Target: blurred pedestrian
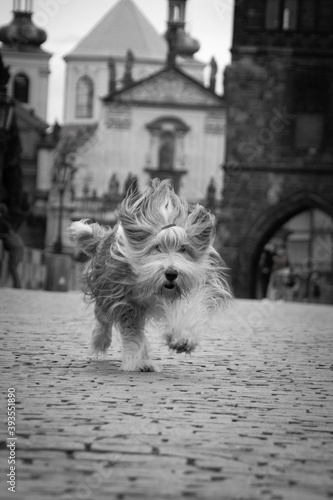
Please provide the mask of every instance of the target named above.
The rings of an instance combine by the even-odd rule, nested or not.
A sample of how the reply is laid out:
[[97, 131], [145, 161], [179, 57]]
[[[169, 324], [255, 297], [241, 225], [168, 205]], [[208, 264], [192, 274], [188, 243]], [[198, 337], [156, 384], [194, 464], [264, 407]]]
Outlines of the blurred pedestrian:
[[285, 245], [281, 245], [276, 249], [276, 254], [273, 258], [273, 264], [271, 278], [269, 282], [267, 296], [272, 300], [288, 300], [290, 293], [288, 293], [288, 289], [291, 277], [291, 271], [289, 263], [288, 254]]
[[24, 244], [20, 236], [15, 232], [7, 218], [7, 206], [1, 203], [0, 208], [0, 239], [2, 239], [4, 248], [8, 253], [9, 257], [8, 264], [9, 273], [12, 279], [14, 288], [21, 288], [21, 281], [18, 272], [18, 265], [23, 259], [24, 248]]
[[275, 252], [274, 245], [268, 243], [265, 246], [261, 256], [259, 264], [260, 274], [261, 288], [262, 296], [264, 299], [267, 295], [268, 287], [272, 271], [274, 260]]
[[312, 297], [314, 302], [318, 303], [320, 299], [321, 295], [320, 278], [320, 276], [318, 272], [314, 271], [311, 276], [310, 279], [310, 298], [309, 296], [310, 300], [312, 295]]

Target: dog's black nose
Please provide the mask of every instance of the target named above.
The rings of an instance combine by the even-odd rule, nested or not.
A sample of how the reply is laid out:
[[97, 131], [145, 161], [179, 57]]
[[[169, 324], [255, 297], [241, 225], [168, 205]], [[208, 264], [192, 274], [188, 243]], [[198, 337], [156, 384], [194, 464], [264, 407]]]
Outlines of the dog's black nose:
[[178, 274], [178, 272], [174, 269], [169, 269], [165, 271], [165, 275], [168, 281], [172, 282], [173, 281], [177, 278]]

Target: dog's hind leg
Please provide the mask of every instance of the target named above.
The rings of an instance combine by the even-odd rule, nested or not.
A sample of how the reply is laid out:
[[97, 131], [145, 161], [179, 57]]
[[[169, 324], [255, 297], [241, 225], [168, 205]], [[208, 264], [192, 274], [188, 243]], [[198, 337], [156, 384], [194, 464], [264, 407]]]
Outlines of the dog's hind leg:
[[150, 359], [149, 346], [147, 339], [144, 332], [144, 321], [137, 317], [133, 318], [133, 314], [129, 314], [128, 316], [124, 316], [122, 321], [120, 323], [120, 328], [123, 350], [122, 370], [127, 371], [152, 372], [160, 371], [160, 368]]
[[101, 314], [96, 307], [95, 312], [96, 320], [96, 324], [92, 334], [91, 343], [91, 354], [95, 356], [101, 355], [105, 354], [107, 350], [111, 344], [112, 336], [112, 326], [102, 314]]

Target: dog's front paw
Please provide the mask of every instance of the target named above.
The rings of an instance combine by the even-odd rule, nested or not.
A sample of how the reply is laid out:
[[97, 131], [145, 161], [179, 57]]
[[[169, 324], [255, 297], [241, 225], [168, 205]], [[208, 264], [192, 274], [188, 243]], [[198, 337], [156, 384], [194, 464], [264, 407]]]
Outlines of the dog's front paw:
[[146, 363], [143, 365], [139, 367], [138, 371], [141, 372], [160, 372], [161, 370], [161, 369], [156, 363], [150, 362], [151, 363]]
[[193, 352], [198, 345], [198, 343], [194, 340], [183, 334], [180, 336], [176, 336], [172, 334], [167, 334], [165, 337], [167, 344], [169, 348], [177, 353], [186, 353], [188, 354]]
[[123, 360], [121, 368], [123, 371], [138, 372], [160, 372], [161, 368], [157, 364], [152, 361], [148, 360], [142, 360], [138, 362], [139, 361], [133, 360]]

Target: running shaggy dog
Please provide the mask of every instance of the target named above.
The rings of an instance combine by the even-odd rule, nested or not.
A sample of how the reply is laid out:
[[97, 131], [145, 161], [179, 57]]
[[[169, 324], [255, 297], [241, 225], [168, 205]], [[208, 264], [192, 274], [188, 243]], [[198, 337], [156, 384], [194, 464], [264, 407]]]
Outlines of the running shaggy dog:
[[145, 330], [146, 323], [153, 318], [159, 324], [166, 343], [175, 353], [192, 353], [197, 346], [207, 326], [212, 311], [219, 309], [231, 296], [224, 263], [212, 245], [215, 235], [213, 215], [200, 205], [192, 207], [183, 199], [176, 195], [169, 181], [154, 179], [151, 187], [144, 195], [129, 194], [121, 204], [118, 215], [118, 224], [112, 229], [103, 227], [96, 223], [90, 224], [83, 220], [71, 224], [69, 231], [80, 247], [90, 258], [85, 267], [83, 276], [85, 293], [95, 304], [96, 325], [92, 335], [92, 351], [94, 355], [104, 354], [111, 343], [113, 325], [120, 329], [123, 349], [122, 369], [126, 371], [160, 371], [159, 367], [151, 360]]

